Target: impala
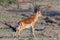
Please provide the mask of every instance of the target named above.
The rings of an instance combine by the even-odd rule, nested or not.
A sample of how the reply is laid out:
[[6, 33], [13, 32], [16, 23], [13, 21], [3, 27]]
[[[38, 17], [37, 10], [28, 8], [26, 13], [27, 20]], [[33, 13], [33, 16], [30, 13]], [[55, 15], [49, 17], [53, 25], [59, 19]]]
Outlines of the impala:
[[34, 26], [37, 21], [38, 21], [38, 17], [43, 17], [42, 13], [40, 12], [42, 11], [37, 11], [33, 17], [28, 18], [21, 20], [18, 22], [19, 26], [18, 25], [16, 33], [20, 34], [21, 31], [27, 28], [31, 28], [30, 27], [32, 28], [33, 36], [35, 36], [34, 31]]

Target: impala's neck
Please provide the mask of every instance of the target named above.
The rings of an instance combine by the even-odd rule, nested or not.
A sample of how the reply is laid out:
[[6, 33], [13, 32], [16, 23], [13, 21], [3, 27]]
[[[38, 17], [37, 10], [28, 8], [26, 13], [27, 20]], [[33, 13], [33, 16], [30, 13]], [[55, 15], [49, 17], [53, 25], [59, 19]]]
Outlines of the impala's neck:
[[37, 21], [39, 16], [37, 15], [38, 11], [34, 16], [34, 20]]

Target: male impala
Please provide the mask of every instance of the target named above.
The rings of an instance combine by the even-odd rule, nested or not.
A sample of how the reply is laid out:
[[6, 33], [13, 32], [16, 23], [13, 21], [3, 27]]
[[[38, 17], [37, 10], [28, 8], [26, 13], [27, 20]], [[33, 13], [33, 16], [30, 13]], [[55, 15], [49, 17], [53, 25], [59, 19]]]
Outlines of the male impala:
[[33, 36], [35, 36], [34, 31], [34, 26], [37, 21], [38, 21], [38, 17], [43, 17], [40, 11], [37, 11], [35, 15], [32, 17], [25, 19], [19, 21], [18, 23], [19, 25], [16, 32], [17, 33], [19, 34], [21, 31], [27, 28], [32, 27]]

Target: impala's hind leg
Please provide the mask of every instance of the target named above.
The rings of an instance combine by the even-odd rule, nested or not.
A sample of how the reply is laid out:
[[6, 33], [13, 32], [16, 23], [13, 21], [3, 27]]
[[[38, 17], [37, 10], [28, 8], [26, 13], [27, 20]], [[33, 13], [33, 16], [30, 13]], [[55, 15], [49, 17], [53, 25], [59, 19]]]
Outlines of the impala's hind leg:
[[18, 35], [19, 36], [20, 36], [20, 32], [26, 28], [23, 26], [22, 26], [19, 28], [18, 29], [16, 32]]

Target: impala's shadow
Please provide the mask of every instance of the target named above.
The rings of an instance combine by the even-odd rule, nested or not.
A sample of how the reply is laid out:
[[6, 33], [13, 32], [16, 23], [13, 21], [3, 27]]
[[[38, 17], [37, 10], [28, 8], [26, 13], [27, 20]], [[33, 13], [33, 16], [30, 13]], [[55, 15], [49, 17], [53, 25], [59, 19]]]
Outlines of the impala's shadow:
[[17, 25], [13, 26], [8, 22], [7, 21], [3, 21], [5, 22], [1, 22], [4, 24], [10, 28], [11, 28], [13, 32], [16, 32], [16, 29]]

